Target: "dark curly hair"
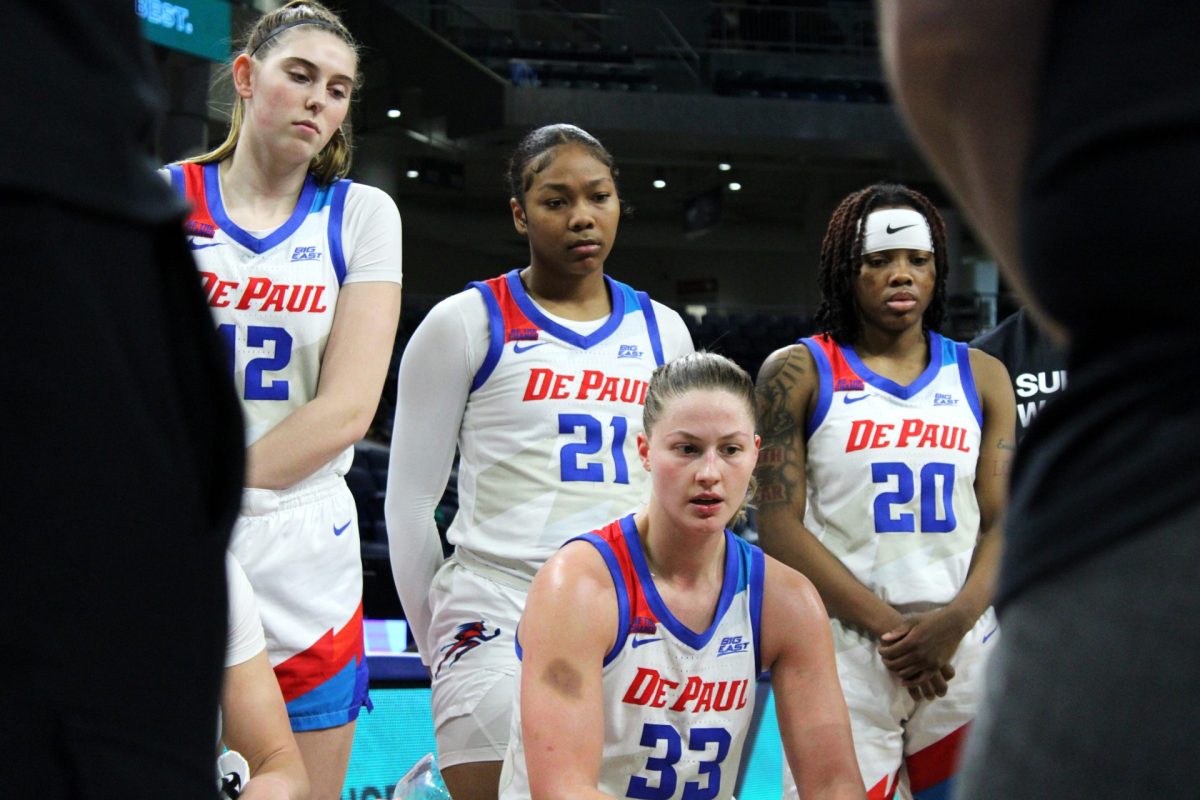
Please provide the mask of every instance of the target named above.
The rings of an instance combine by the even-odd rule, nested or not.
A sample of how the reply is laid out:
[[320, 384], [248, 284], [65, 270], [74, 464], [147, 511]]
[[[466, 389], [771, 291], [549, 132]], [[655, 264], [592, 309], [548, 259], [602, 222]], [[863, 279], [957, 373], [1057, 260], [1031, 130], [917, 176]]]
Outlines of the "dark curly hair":
[[922, 214], [928, 222], [934, 247], [935, 277], [933, 297], [923, 316], [923, 330], [937, 330], [941, 325], [945, 310], [945, 289], [949, 266], [944, 221], [932, 202], [920, 193], [900, 184], [890, 183], [877, 183], [851, 194], [842, 200], [832, 215], [823, 240], [818, 275], [820, 302], [816, 316], [817, 327], [840, 343], [853, 344], [861, 332], [861, 322], [854, 298], [853, 286], [860, 272], [865, 225], [860, 225], [874, 209], [893, 206], [910, 208]]

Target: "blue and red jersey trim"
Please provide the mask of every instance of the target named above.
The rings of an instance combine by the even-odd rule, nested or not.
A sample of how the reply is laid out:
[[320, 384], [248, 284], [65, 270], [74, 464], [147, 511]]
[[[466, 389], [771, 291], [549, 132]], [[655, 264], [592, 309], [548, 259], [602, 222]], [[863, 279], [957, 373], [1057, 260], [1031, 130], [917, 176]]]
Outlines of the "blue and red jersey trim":
[[902, 399], [908, 399], [916, 395], [933, 381], [943, 367], [952, 365], [957, 367], [964, 392], [969, 406], [981, 427], [983, 422], [980, 400], [970, 365], [968, 346], [929, 331], [930, 362], [920, 376], [910, 384], [903, 386], [874, 372], [861, 359], [852, 346], [839, 344], [827, 334], [799, 339], [812, 355], [818, 371], [818, 395], [817, 402], [807, 426], [807, 434], [810, 438], [827, 415], [835, 392], [863, 391], [868, 384], [880, 392]]
[[911, 790], [915, 797], [925, 800], [948, 800], [952, 797], [954, 781], [970, 724], [962, 726], [936, 742], [909, 756], [905, 759]]
[[518, 268], [503, 275], [486, 280], [470, 282], [467, 287], [477, 289], [483, 298], [489, 321], [489, 350], [472, 381], [471, 392], [480, 388], [492, 374], [502, 355], [504, 346], [511, 341], [536, 341], [543, 332], [586, 351], [615, 333], [627, 314], [639, 310], [643, 313], [652, 350], [658, 367], [665, 362], [660, 332], [649, 296], [605, 275], [612, 304], [612, 310], [606, 322], [592, 333], [583, 335], [567, 328], [545, 315], [529, 297], [520, 279]]
[[173, 187], [189, 204], [191, 210], [184, 224], [186, 235], [210, 238], [218, 228], [244, 247], [257, 254], [266, 252], [291, 236], [311, 213], [319, 212], [329, 205], [328, 240], [331, 258], [340, 286], [344, 281], [347, 269], [344, 254], [342, 231], [345, 202], [352, 181], [342, 179], [326, 187], [319, 186], [311, 173], [307, 176], [296, 205], [288, 220], [265, 237], [259, 238], [241, 228], [228, 217], [223, 205], [218, 170], [220, 166], [216, 162], [206, 164], [186, 163], [169, 165], [167, 169]]
[[613, 579], [618, 601], [619, 615], [616, 641], [604, 661], [605, 666], [622, 651], [629, 634], [652, 634], [662, 624], [677, 640], [698, 651], [708, 644], [736, 596], [743, 591], [749, 591], [756, 669], [761, 672], [761, 610], [765, 565], [762, 551], [726, 530], [726, 558], [723, 587], [711, 625], [703, 632], [692, 631], [670, 612], [653, 583], [632, 515], [628, 515], [597, 530], [572, 539], [586, 541], [595, 546], [605, 560]]
[[364, 662], [365, 654], [362, 614], [363, 609], [361, 601], [354, 614], [340, 630], [330, 629], [307, 649], [283, 661], [274, 668], [285, 702], [290, 702], [339, 674], [348, 665]]

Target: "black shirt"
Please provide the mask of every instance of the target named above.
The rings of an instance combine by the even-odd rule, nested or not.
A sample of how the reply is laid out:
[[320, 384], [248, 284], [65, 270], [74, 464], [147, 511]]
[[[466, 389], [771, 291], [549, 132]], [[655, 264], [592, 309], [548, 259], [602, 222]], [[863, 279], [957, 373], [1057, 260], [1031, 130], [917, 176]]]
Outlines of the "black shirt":
[[0, 192], [38, 195], [77, 206], [144, 222], [160, 222], [177, 216], [183, 211], [178, 200], [155, 173], [152, 152], [153, 134], [163, 108], [162, 94], [154, 78], [131, 0], [20, 0], [6, 5], [0, 32], [0, 53], [4, 53], [6, 85], [11, 99], [0, 119]]
[[1017, 408], [1017, 442], [1021, 441], [1029, 425], [1049, 400], [1067, 388], [1066, 354], [1064, 349], [1055, 345], [1022, 308], [1008, 317], [995, 328], [972, 341], [971, 345], [999, 359], [1007, 368], [1013, 383]]
[[1200, 327], [1195, 320], [1200, 284], [1193, 239], [1200, 219], [1200, 194], [1193, 185], [1200, 170], [1200, 53], [1194, 42], [1200, 27], [1200, 4], [1155, 0], [1118, 4], [1058, 0], [1051, 7], [1031, 147], [1020, 212], [1021, 247], [1030, 285], [1041, 304], [1068, 329], [1070, 388], [1036, 415], [1016, 456], [997, 603], [1001, 607], [1034, 582], [1067, 570], [1092, 554], [1163, 525], [1195, 505], [1200, 494]]

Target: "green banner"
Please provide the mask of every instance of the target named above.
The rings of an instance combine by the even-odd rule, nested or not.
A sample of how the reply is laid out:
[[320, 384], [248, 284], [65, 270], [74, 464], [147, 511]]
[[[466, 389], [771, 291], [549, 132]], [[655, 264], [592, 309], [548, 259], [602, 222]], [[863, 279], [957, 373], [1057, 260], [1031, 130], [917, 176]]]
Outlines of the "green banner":
[[159, 45], [216, 61], [227, 60], [231, 54], [231, 13], [229, 4], [221, 0], [181, 0], [175, 3], [162, 0], [134, 0], [136, 13], [141, 20], [143, 34], [146, 39]]

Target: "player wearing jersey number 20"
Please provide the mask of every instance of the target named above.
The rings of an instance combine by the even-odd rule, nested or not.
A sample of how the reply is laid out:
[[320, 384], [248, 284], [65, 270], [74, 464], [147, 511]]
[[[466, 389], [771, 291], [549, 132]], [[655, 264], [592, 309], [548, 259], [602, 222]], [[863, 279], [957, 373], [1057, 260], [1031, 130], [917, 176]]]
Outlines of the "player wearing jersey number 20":
[[[757, 389], [763, 448], [759, 477], [759, 529], [763, 548], [806, 575], [816, 586], [830, 612], [840, 677], [850, 712], [860, 770], [872, 799], [944, 791], [954, 772], [958, 748], [977, 706], [981, 672], [996, 626], [989, 606], [999, 550], [999, 527], [1014, 436], [1014, 398], [1004, 366], [991, 356], [939, 336], [948, 260], [943, 221], [927, 198], [900, 185], [879, 184], [847, 196], [833, 214], [822, 246], [818, 324], [823, 334], [776, 351], [763, 363]], [[785, 796], [795, 796], [795, 785], [785, 776]]]

